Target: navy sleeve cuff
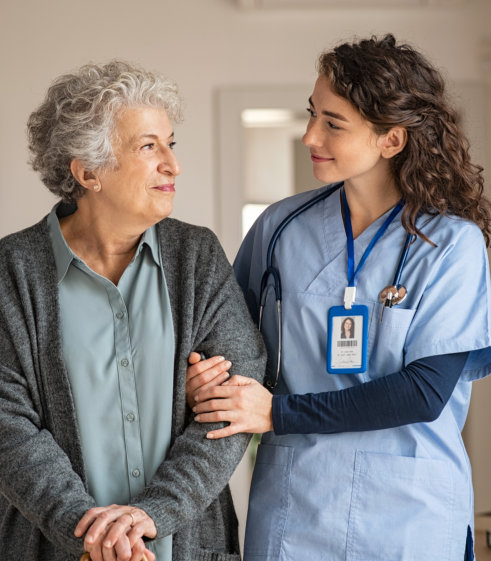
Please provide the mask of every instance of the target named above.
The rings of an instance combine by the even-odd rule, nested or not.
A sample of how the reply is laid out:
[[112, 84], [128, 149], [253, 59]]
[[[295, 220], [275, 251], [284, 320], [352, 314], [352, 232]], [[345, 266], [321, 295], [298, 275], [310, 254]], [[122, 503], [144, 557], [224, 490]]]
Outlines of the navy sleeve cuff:
[[273, 429], [276, 434], [286, 434], [283, 425], [283, 406], [289, 396], [280, 394], [278, 395], [273, 395], [272, 404], [272, 413]]

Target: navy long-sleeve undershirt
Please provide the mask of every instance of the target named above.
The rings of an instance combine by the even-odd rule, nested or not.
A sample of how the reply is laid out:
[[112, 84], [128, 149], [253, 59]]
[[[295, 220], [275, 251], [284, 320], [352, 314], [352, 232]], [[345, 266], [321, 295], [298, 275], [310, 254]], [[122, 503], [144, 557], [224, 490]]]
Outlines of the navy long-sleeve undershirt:
[[300, 394], [274, 395], [272, 410], [274, 433], [281, 434], [332, 433], [383, 429], [419, 422], [430, 422], [438, 418], [451, 395], [467, 360], [468, 352], [427, 357], [414, 361], [400, 371], [342, 390], [318, 393]]

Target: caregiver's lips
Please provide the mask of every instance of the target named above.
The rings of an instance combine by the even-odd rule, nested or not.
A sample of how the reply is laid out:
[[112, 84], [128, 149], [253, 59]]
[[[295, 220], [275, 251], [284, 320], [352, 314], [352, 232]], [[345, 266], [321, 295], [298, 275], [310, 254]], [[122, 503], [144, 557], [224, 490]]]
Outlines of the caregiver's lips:
[[311, 154], [311, 160], [314, 162], [324, 162], [333, 161], [334, 159], [335, 158], [322, 157], [316, 154], [312, 153]]

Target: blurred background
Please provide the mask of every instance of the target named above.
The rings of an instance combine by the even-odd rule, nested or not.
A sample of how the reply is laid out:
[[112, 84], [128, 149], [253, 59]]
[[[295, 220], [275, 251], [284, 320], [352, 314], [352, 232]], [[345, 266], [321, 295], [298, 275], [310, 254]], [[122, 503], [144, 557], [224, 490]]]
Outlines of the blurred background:
[[[176, 128], [176, 152], [184, 170], [176, 183], [175, 218], [211, 227], [217, 233], [231, 261], [249, 223], [265, 205], [297, 191], [316, 187], [307, 152], [300, 141], [306, 122], [305, 108], [316, 77], [315, 62], [321, 51], [346, 40], [391, 32], [400, 40], [416, 45], [442, 70], [462, 115], [475, 160], [487, 168], [491, 160], [491, 0], [145, 0], [90, 0], [0, 1], [0, 68], [0, 237], [29, 225], [46, 215], [55, 201], [27, 165], [25, 123], [30, 112], [40, 103], [52, 79], [89, 61], [104, 62], [112, 58], [123, 58], [162, 73], [178, 82], [185, 104], [185, 122]], [[477, 513], [491, 511], [491, 406], [491, 381], [477, 382], [464, 435], [473, 466]], [[247, 456], [234, 476], [233, 489], [242, 529], [244, 524], [248, 490], [249, 460]]]

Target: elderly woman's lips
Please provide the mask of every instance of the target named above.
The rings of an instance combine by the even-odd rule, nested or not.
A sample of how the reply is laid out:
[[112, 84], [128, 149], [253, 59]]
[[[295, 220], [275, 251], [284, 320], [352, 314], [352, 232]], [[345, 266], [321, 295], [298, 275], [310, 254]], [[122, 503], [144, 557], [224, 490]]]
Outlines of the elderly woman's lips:
[[174, 184], [168, 184], [164, 185], [158, 185], [152, 188], [154, 189], [165, 192], [175, 192], [175, 189]]

